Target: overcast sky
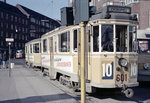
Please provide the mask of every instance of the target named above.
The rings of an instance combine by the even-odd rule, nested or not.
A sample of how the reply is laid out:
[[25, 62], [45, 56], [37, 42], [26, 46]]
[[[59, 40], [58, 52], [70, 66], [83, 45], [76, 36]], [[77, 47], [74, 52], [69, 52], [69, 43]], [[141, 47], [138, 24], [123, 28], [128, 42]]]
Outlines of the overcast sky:
[[16, 4], [20, 4], [28, 8], [40, 13], [49, 17], [53, 19], [59, 19], [60, 21], [60, 8], [65, 7], [69, 6], [68, 5], [68, 0], [6, 0], [7, 3], [12, 5], [15, 6]]

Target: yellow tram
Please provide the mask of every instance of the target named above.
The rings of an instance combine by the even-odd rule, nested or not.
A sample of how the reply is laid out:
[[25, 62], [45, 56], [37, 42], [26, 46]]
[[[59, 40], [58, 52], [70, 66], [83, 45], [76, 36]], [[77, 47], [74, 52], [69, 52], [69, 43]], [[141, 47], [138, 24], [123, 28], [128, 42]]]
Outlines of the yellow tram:
[[41, 39], [35, 39], [25, 44], [25, 56], [26, 64], [31, 67], [41, 67]]
[[[86, 91], [91, 93], [95, 91], [97, 87], [98, 88], [122, 88], [124, 93], [128, 97], [133, 97], [133, 90], [129, 87], [134, 87], [139, 85], [137, 81], [138, 66], [137, 62], [138, 58], [136, 47], [137, 47], [137, 40], [136, 27], [138, 23], [132, 15], [131, 17], [131, 9], [128, 7], [122, 7], [116, 8], [116, 12], [111, 8], [116, 6], [107, 6], [104, 11], [111, 10], [107, 14], [103, 13], [98, 14], [91, 17], [91, 20], [87, 22], [86, 29], [86, 35], [85, 39], [86, 45], [86, 51], [85, 55], [86, 63], [85, 62], [86, 68]], [[58, 79], [62, 83], [74, 88], [80, 88], [80, 76], [79, 61], [80, 61], [78, 53], [80, 45], [81, 40], [80, 35], [81, 33], [79, 25], [73, 25], [71, 26], [63, 26], [45, 34], [41, 38], [41, 66], [48, 69], [49, 75], [51, 79]]]
[[138, 70], [139, 68], [138, 73], [138, 81], [150, 81], [150, 66], [149, 68], [150, 64], [150, 30], [138, 30], [137, 32], [138, 48]]

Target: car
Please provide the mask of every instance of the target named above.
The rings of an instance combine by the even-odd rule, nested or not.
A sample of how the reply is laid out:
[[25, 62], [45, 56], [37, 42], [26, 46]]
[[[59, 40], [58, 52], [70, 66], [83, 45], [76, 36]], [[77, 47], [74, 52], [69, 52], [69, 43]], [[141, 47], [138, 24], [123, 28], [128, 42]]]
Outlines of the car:
[[16, 58], [23, 58], [24, 56], [23, 50], [17, 50], [16, 53]]

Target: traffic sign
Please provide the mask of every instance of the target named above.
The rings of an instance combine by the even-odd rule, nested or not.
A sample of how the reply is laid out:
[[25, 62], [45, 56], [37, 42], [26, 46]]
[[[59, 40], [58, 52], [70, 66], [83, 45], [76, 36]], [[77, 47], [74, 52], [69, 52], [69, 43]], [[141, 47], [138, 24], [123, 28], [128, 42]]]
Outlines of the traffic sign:
[[6, 38], [6, 42], [14, 42], [14, 38]]

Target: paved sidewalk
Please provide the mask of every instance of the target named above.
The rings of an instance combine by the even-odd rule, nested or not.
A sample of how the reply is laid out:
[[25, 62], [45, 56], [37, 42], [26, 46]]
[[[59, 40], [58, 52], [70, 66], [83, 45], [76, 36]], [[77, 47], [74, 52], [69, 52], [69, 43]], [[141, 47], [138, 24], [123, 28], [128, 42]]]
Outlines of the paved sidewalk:
[[11, 72], [11, 77], [9, 77], [9, 69], [0, 69], [0, 103], [78, 103], [79, 101], [75, 98], [65, 93], [65, 92], [58, 88], [50, 82], [42, 78], [44, 77], [41, 76], [36, 74], [33, 70], [29, 69], [26, 68], [20, 65], [17, 65]]

